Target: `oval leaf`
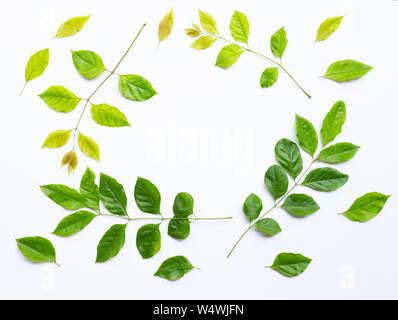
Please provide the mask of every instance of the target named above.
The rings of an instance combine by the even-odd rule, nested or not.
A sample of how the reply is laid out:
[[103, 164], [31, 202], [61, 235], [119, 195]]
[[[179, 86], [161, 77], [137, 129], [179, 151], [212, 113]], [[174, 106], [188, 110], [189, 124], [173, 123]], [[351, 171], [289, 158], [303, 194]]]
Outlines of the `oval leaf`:
[[243, 52], [243, 51], [238, 45], [234, 44], [231, 44], [224, 46], [219, 53], [217, 57], [216, 64], [216, 66], [223, 68], [227, 68], [233, 65], [238, 59]]
[[161, 246], [161, 235], [159, 229], [159, 224], [148, 224], [143, 226], [138, 230], [136, 238], [136, 244], [137, 248], [143, 259], [149, 258], [155, 255], [160, 250]]
[[82, 177], [80, 185], [80, 193], [86, 200], [87, 206], [91, 209], [98, 212], [100, 210], [99, 207], [99, 189], [96, 183], [95, 182], [96, 175], [87, 167], [86, 171], [85, 172]]
[[282, 28], [277, 31], [272, 35], [271, 40], [270, 46], [271, 50], [274, 55], [275, 56], [281, 59], [286, 48], [288, 42], [284, 28], [283, 26]]
[[56, 130], [48, 135], [44, 142], [42, 146], [42, 148], [59, 148], [65, 145], [69, 140], [71, 132], [71, 130]]
[[235, 41], [239, 42], [248, 43], [249, 31], [249, 23], [246, 17], [243, 13], [236, 11], [235, 11], [231, 18], [230, 26], [230, 30], [231, 34]]
[[87, 50], [81, 50], [79, 51], [72, 51], [72, 57], [73, 63], [77, 70], [84, 78], [89, 79], [93, 79], [97, 77], [103, 73], [106, 69], [100, 56], [95, 53], [95, 52]]
[[318, 191], [332, 191], [336, 190], [344, 185], [348, 180], [348, 175], [344, 174], [333, 168], [326, 167], [324, 168], [318, 168], [311, 171], [305, 178], [302, 185], [306, 186]]
[[87, 15], [89, 16], [80, 16], [74, 17], [68, 20], [62, 24], [59, 28], [57, 32], [56, 37], [66, 37], [71, 36], [79, 32], [86, 23], [90, 17], [92, 15]]
[[158, 33], [159, 43], [166, 39], [171, 33], [173, 28], [174, 22], [174, 20], [173, 7], [162, 19], [160, 22], [158, 30]]
[[287, 277], [294, 277], [299, 275], [305, 271], [312, 260], [300, 254], [288, 253], [279, 253], [275, 259], [273, 265], [269, 267]]
[[170, 280], [174, 281], [179, 279], [183, 277], [183, 276], [194, 268], [187, 258], [180, 256], [177, 256], [166, 259], [161, 265], [154, 275], [160, 277]]
[[260, 220], [255, 224], [256, 229], [257, 229], [263, 232], [265, 235], [270, 236], [276, 235], [278, 233], [282, 231], [278, 223], [273, 219], [269, 218], [265, 218]]
[[78, 139], [78, 145], [81, 151], [87, 156], [95, 160], [100, 161], [100, 152], [99, 145], [91, 138], [87, 136], [86, 136], [79, 132]]
[[278, 68], [274, 67], [269, 67], [271, 68], [266, 68], [263, 72], [260, 79], [260, 84], [262, 88], [266, 88], [270, 87], [277, 81], [278, 77]]
[[190, 232], [190, 222], [188, 219], [184, 218], [173, 218], [169, 221], [168, 228], [168, 235], [175, 239], [185, 239], [189, 236]]
[[386, 195], [376, 192], [370, 192], [372, 193], [367, 193], [363, 196], [356, 199], [349, 209], [343, 213], [346, 217], [352, 221], [360, 222], [364, 222], [368, 221], [378, 215], [378, 214], [383, 208], [390, 195]]
[[52, 233], [62, 237], [67, 237], [79, 232], [85, 228], [96, 216], [96, 215], [90, 212], [86, 211], [79, 211], [70, 215], [61, 220], [61, 221]]
[[52, 200], [57, 204], [68, 210], [75, 210], [87, 207], [86, 201], [84, 197], [80, 195], [78, 191], [67, 186], [59, 184], [50, 184], [48, 185], [44, 185], [40, 186], [41, 190]]
[[317, 149], [318, 145], [318, 138], [317, 133], [314, 127], [311, 122], [304, 118], [296, 114], [296, 124], [295, 122], [296, 130], [296, 135], [299, 143], [303, 150], [309, 153], [313, 157]]
[[81, 100], [82, 99], [75, 95], [67, 89], [61, 86], [52, 86], [38, 96], [47, 104], [48, 108], [49, 107], [55, 111], [58, 112], [66, 113], [70, 112], [75, 109]]
[[112, 127], [121, 127], [130, 126], [130, 125], [126, 117], [118, 108], [111, 106], [107, 104], [101, 104], [97, 105], [92, 105], [91, 110], [91, 114], [94, 121], [103, 126]]
[[318, 205], [313, 199], [313, 198], [307, 195], [303, 194], [290, 194], [285, 200], [281, 207], [291, 214], [297, 216], [301, 216], [301, 217], [309, 215], [314, 213], [320, 209]]
[[51, 262], [56, 263], [56, 254], [55, 249], [51, 242], [45, 238], [39, 237], [26, 237], [24, 238], [16, 239], [17, 245], [22, 254], [28, 259], [37, 262]]
[[191, 46], [193, 48], [200, 50], [206, 49], [212, 45], [216, 40], [217, 39], [213, 37], [208, 35], [206, 35], [198, 38], [197, 38]]
[[140, 210], [146, 213], [155, 214], [160, 214], [160, 210], [161, 196], [159, 191], [155, 185], [148, 180], [144, 178], [138, 177], [135, 186], [134, 192], [134, 196], [136, 203]]
[[125, 241], [125, 232], [127, 224], [115, 224], [109, 228], [101, 239], [97, 247], [97, 252], [96, 263], [100, 263], [105, 262], [110, 259], [116, 256], [124, 245]]
[[329, 66], [324, 77], [337, 82], [345, 82], [355, 80], [360, 78], [367, 74], [373, 67], [351, 59], [341, 60], [334, 63]]
[[286, 171], [289, 175], [295, 178], [299, 175], [303, 168], [303, 163], [299, 148], [297, 146], [293, 141], [286, 139], [281, 139], [276, 143], [275, 150], [276, 158], [279, 163]]
[[360, 147], [350, 143], [337, 143], [321, 151], [318, 157], [317, 156], [317, 161], [333, 164], [341, 163], [352, 159], [360, 148]]
[[210, 33], [215, 34], [219, 34], [217, 29], [217, 25], [215, 19], [209, 14], [199, 10], [198, 9], [200, 22], [203, 28]]
[[244, 213], [250, 222], [258, 218], [260, 213], [263, 208], [263, 205], [261, 199], [256, 195], [252, 193], [246, 199], [244, 203], [243, 209]]
[[337, 135], [341, 133], [343, 124], [345, 123], [346, 117], [346, 104], [342, 101], [337, 101], [333, 106], [324, 118], [321, 130], [321, 137], [323, 146], [327, 145], [334, 140]]
[[43, 74], [47, 67], [49, 62], [49, 50], [48, 48], [39, 51], [33, 54], [29, 59], [26, 65], [25, 72], [25, 81], [28, 82], [38, 77]]
[[341, 16], [337, 17], [333, 17], [329, 18], [322, 22], [317, 32], [317, 36], [315, 41], [323, 41], [327, 39], [333, 33], [338, 29], [344, 16]]
[[288, 188], [288, 178], [285, 172], [281, 167], [277, 165], [273, 165], [266, 171], [264, 181], [267, 188], [275, 200], [281, 197], [287, 192]]
[[144, 101], [149, 99], [158, 93], [153, 89], [153, 88], [149, 81], [138, 75], [121, 75], [119, 78], [119, 89], [123, 96], [130, 100], [137, 101]]
[[117, 215], [126, 216], [127, 214], [127, 197], [124, 188], [121, 184], [117, 182], [117, 180], [105, 174], [101, 173], [100, 176], [99, 195], [102, 202], [107, 210], [112, 213]]
[[173, 211], [176, 217], [182, 218], [186, 218], [192, 214], [193, 214], [194, 199], [193, 198], [190, 194], [185, 192], [181, 192], [176, 195], [173, 206]]

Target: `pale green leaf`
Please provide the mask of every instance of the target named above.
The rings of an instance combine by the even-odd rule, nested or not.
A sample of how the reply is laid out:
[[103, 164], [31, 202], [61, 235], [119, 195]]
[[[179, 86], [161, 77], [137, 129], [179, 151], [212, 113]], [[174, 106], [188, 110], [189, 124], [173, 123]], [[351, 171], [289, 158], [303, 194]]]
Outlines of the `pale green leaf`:
[[48, 135], [44, 142], [42, 146], [42, 148], [59, 148], [65, 145], [69, 140], [71, 132], [71, 130], [56, 130]]
[[278, 77], [278, 68], [274, 67], [268, 67], [270, 68], [266, 68], [263, 72], [260, 79], [260, 84], [262, 88], [267, 88], [272, 86], [277, 81]]
[[239, 11], [235, 11], [231, 18], [230, 25], [230, 30], [231, 34], [235, 41], [239, 42], [248, 43], [249, 31], [249, 23], [245, 15]]
[[52, 86], [38, 96], [50, 107], [50, 108], [57, 112], [67, 113], [75, 109], [81, 100], [82, 99], [75, 95], [67, 89], [61, 86]]
[[324, 76], [322, 77], [338, 82], [345, 82], [355, 80], [360, 78], [367, 74], [373, 67], [351, 59], [341, 60], [334, 63], [329, 66]]
[[341, 133], [343, 124], [345, 123], [346, 117], [346, 104], [342, 101], [337, 101], [333, 106], [324, 118], [321, 130], [321, 137], [323, 146], [327, 145], [334, 140], [337, 135]]
[[288, 42], [284, 28], [283, 26], [282, 28], [277, 31], [272, 35], [271, 40], [270, 46], [271, 50], [274, 55], [275, 56], [281, 59], [283, 55], [286, 48]]
[[89, 16], [80, 16], [74, 17], [64, 22], [59, 28], [57, 32], [56, 37], [61, 37], [59, 38], [71, 36], [79, 32], [87, 22], [91, 15], [87, 15]]
[[370, 220], [378, 215], [380, 211], [384, 208], [384, 206], [390, 195], [386, 195], [376, 192], [370, 192], [372, 193], [367, 193], [363, 196], [356, 199], [349, 209], [343, 213], [347, 218], [353, 221], [360, 222], [365, 222]]
[[79, 51], [72, 51], [72, 57], [73, 63], [77, 70], [84, 78], [89, 79], [93, 79], [97, 77], [103, 73], [106, 69], [100, 56], [95, 53], [95, 52], [87, 50], [81, 50]]
[[49, 62], [49, 50], [48, 48], [39, 51], [33, 54], [29, 59], [26, 65], [25, 72], [25, 81], [28, 82], [38, 77], [43, 74], [47, 67]]
[[100, 149], [98, 144], [91, 138], [87, 136], [86, 136], [79, 132], [78, 139], [78, 145], [81, 151], [87, 156], [95, 160], [100, 161]]
[[174, 20], [173, 7], [162, 19], [160, 22], [158, 30], [158, 33], [159, 43], [164, 40], [171, 34], [173, 28], [174, 22]]
[[112, 127], [121, 127], [130, 126], [130, 125], [125, 115], [117, 108], [113, 106], [106, 104], [101, 104], [97, 105], [92, 105], [91, 110], [91, 114], [94, 121], [103, 126]]
[[149, 81], [138, 75], [120, 75], [119, 80], [119, 89], [123, 96], [130, 100], [137, 101], [144, 101], [149, 99], [158, 93], [153, 89], [153, 88]]
[[212, 45], [216, 40], [217, 39], [213, 37], [208, 35], [207, 35], [197, 38], [191, 46], [193, 48], [200, 50], [202, 50], [206, 49]]
[[215, 34], [219, 34], [217, 29], [217, 25], [215, 19], [209, 14], [199, 10], [198, 9], [200, 22], [203, 28], [210, 33]]
[[338, 29], [344, 16], [340, 16], [338, 17], [334, 17], [328, 18], [324, 21], [321, 24], [317, 32], [317, 36], [315, 41], [323, 41], [327, 39], [333, 33]]
[[238, 59], [243, 52], [243, 51], [238, 45], [234, 44], [231, 44], [224, 46], [220, 51], [217, 57], [216, 64], [216, 66], [223, 68], [227, 68], [233, 65]]

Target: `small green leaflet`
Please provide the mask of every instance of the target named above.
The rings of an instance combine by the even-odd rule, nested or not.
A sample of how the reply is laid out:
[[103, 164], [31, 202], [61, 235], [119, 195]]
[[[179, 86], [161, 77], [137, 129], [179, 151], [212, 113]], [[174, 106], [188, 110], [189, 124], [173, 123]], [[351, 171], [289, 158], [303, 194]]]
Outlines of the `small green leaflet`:
[[216, 66], [223, 68], [228, 68], [234, 64], [238, 59], [243, 52], [243, 51], [238, 45], [234, 44], [231, 44], [224, 46], [219, 53], [217, 57], [216, 64]]
[[85, 228], [97, 215], [87, 211], [79, 211], [70, 215], [61, 220], [61, 221], [52, 233], [62, 237], [67, 237], [79, 232]]
[[269, 218], [265, 218], [260, 220], [255, 224], [256, 229], [257, 229], [261, 231], [266, 235], [268, 236], [272, 236], [277, 234], [282, 231], [278, 223], [273, 219]]
[[134, 197], [137, 205], [140, 210], [146, 213], [155, 214], [160, 214], [160, 210], [161, 196], [159, 191], [155, 185], [148, 180], [144, 178], [138, 177], [135, 186], [134, 193]]
[[260, 79], [260, 84], [262, 88], [266, 88], [270, 87], [277, 81], [278, 77], [278, 68], [274, 67], [268, 67], [270, 68], [266, 68], [263, 72]]
[[313, 198], [307, 195], [303, 194], [290, 194], [285, 200], [281, 207], [291, 214], [297, 216], [301, 216], [301, 217], [309, 215], [319, 210], [320, 208], [317, 203], [313, 199]]
[[74, 17], [64, 22], [59, 28], [55, 37], [59, 37], [59, 38], [71, 36], [79, 32], [86, 23], [90, 17], [92, 15], [87, 15], [89, 16], [80, 16]]
[[59, 148], [65, 145], [69, 140], [71, 132], [71, 130], [56, 130], [48, 135], [44, 142], [42, 146], [42, 148]]
[[85, 155], [95, 160], [100, 161], [100, 149], [98, 144], [91, 138], [82, 134], [80, 131], [79, 133], [77, 142], [80, 149]]
[[169, 221], [168, 228], [168, 235], [175, 239], [185, 239], [189, 236], [190, 232], [190, 222], [188, 219], [184, 218], [173, 218]]
[[383, 208], [390, 195], [386, 195], [376, 192], [371, 192], [364, 195], [355, 200], [349, 209], [342, 214], [352, 221], [361, 222], [365, 222], [370, 220], [378, 215], [378, 214]]
[[351, 59], [341, 60], [334, 63], [329, 66], [324, 76], [322, 77], [338, 82], [343, 82], [355, 80], [360, 78], [367, 74], [373, 67]]
[[273, 265], [269, 267], [287, 277], [294, 277], [299, 275], [305, 271], [312, 260], [300, 254], [288, 253], [279, 253], [275, 259]]
[[317, 32], [317, 34], [315, 42], [327, 40], [326, 39], [338, 29], [344, 16], [340, 16], [338, 17], [334, 17], [328, 18], [324, 21], [321, 24]]
[[275, 200], [281, 197], [287, 192], [288, 188], [288, 178], [285, 172], [281, 167], [277, 165], [273, 165], [266, 171], [265, 175], [264, 180], [266, 187], [271, 194]]
[[216, 40], [217, 39], [213, 37], [208, 35], [207, 35], [197, 38], [191, 46], [191, 47], [199, 50], [203, 50], [206, 49], [212, 45]]
[[197, 25], [193, 23], [192, 24], [192, 28], [186, 28], [185, 31], [187, 35], [194, 38], [199, 36], [201, 33], [201, 28]]
[[249, 23], [245, 15], [239, 11], [235, 11], [231, 18], [230, 25], [230, 29], [231, 35], [234, 39], [235, 41], [244, 43], [248, 44], [249, 30]]
[[311, 171], [305, 178], [302, 185], [306, 186], [318, 191], [332, 191], [336, 190], [344, 185], [348, 180], [348, 175], [344, 174], [333, 168], [326, 167], [324, 168], [318, 168]]
[[123, 96], [128, 99], [135, 101], [144, 101], [149, 99], [158, 93], [153, 89], [153, 88], [149, 81], [138, 75], [130, 74], [132, 75], [120, 75], [119, 80], [119, 89]]
[[70, 112], [75, 109], [81, 100], [82, 99], [75, 95], [67, 89], [61, 86], [52, 86], [38, 96], [47, 104], [48, 108], [49, 107], [55, 111], [58, 112], [66, 113]]
[[116, 256], [124, 245], [125, 241], [125, 232], [127, 224], [115, 224], [109, 228], [101, 239], [97, 247], [97, 252], [96, 263], [100, 263], [105, 262], [110, 259]]
[[99, 189], [96, 183], [95, 184], [95, 179], [96, 177], [93, 171], [91, 171], [87, 166], [87, 168], [81, 179], [80, 188], [80, 193], [86, 200], [87, 206], [91, 209], [98, 212], [100, 210], [99, 205], [100, 200], [99, 197]]
[[103, 126], [112, 127], [121, 127], [130, 126], [130, 125], [125, 115], [117, 108], [113, 106], [106, 104], [101, 104], [97, 105], [92, 105], [91, 110], [91, 114], [94, 121]]
[[256, 195], [252, 193], [246, 199], [244, 203], [243, 209], [244, 213], [250, 222], [251, 222], [258, 218], [263, 206], [261, 199]]
[[321, 130], [321, 137], [323, 146], [325, 146], [334, 140], [337, 135], [341, 133], [343, 124], [345, 123], [346, 117], [346, 104], [342, 101], [337, 101], [333, 106], [324, 118]]
[[342, 142], [344, 143], [338, 143], [331, 146], [321, 151], [317, 159], [319, 161], [331, 164], [335, 164], [344, 162], [352, 159], [360, 148], [360, 147], [350, 143]]
[[103, 73], [106, 69], [100, 56], [95, 53], [95, 52], [87, 50], [81, 50], [79, 51], [72, 51], [72, 57], [73, 63], [77, 70], [84, 78], [89, 79], [93, 79], [97, 77]]
[[17, 245], [22, 254], [27, 258], [35, 262], [51, 262], [57, 264], [56, 259], [56, 254], [55, 249], [51, 242], [45, 238], [39, 237], [26, 237], [24, 238], [16, 239]]
[[182, 218], [186, 218], [191, 215], [193, 214], [194, 199], [193, 198], [189, 193], [183, 192], [181, 192], [176, 195], [173, 205], [173, 211], [176, 217]]
[[59, 184], [51, 184], [45, 185], [40, 186], [41, 190], [52, 200], [57, 204], [68, 210], [76, 210], [87, 207], [86, 201], [84, 197], [80, 193], [74, 189], [70, 188], [67, 186]]
[[210, 33], [215, 34], [219, 34], [217, 29], [217, 25], [215, 19], [209, 14], [199, 10], [198, 9], [200, 22], [203, 28]]
[[154, 275], [155, 276], [161, 277], [165, 279], [174, 281], [179, 279], [183, 277], [187, 273], [195, 267], [189, 262], [189, 260], [183, 256], [174, 256], [164, 261]]
[[[30, 81], [42, 75], [46, 69], [48, 65], [49, 61], [49, 50], [48, 48], [39, 51], [33, 54], [29, 59], [26, 65], [25, 72], [25, 84]], [[24, 90], [22, 90], [21, 95], [23, 91]]]
[[173, 28], [174, 22], [174, 20], [173, 7], [162, 19], [160, 22], [158, 30], [158, 35], [159, 43], [166, 39], [171, 33]]
[[275, 148], [275, 152], [276, 158], [279, 163], [287, 172], [291, 177], [295, 178], [299, 175], [303, 168], [303, 163], [299, 148], [297, 146], [293, 141], [286, 139], [282, 139], [277, 142]]
[[295, 122], [296, 130], [296, 135], [299, 143], [303, 150], [309, 153], [313, 157], [317, 149], [318, 145], [318, 137], [315, 129], [311, 122], [304, 118], [296, 114], [296, 124]]
[[101, 200], [104, 205], [108, 211], [114, 214], [122, 216], [127, 216], [127, 197], [124, 188], [121, 184], [117, 182], [117, 180], [105, 174], [101, 173], [100, 175], [99, 194]]
[[284, 29], [284, 27], [283, 27], [277, 31], [272, 35], [271, 40], [270, 46], [271, 50], [274, 55], [275, 56], [281, 59], [286, 48], [288, 41], [286, 37], [286, 33]]
[[161, 246], [161, 235], [159, 229], [159, 224], [148, 224], [143, 226], [138, 230], [136, 238], [136, 244], [137, 248], [143, 259], [151, 258], [153, 256], [160, 250]]

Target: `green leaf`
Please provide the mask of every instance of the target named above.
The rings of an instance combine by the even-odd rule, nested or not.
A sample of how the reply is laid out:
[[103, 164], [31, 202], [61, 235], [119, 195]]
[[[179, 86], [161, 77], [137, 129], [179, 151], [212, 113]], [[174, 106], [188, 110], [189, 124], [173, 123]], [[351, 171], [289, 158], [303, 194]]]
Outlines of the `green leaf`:
[[244, 213], [250, 222], [258, 218], [263, 208], [263, 205], [261, 199], [256, 195], [252, 193], [246, 199], [244, 203], [243, 209]]
[[80, 16], [74, 17], [64, 22], [59, 28], [57, 32], [56, 37], [66, 37], [71, 36], [79, 32], [86, 23], [87, 22], [91, 15], [87, 15], [89, 16]]
[[144, 101], [149, 99], [158, 93], [153, 89], [153, 88], [149, 81], [138, 75], [130, 74], [132, 75], [120, 75], [119, 80], [119, 89], [123, 96], [130, 100], [137, 101]]
[[44, 142], [42, 146], [42, 148], [59, 148], [65, 145], [69, 140], [71, 132], [71, 130], [56, 130], [48, 135]]
[[130, 126], [130, 125], [126, 117], [120, 110], [115, 107], [111, 106], [107, 104], [100, 104], [98, 105], [92, 105], [91, 110], [91, 114], [94, 121], [103, 126], [112, 127], [121, 127]]
[[223, 68], [228, 68], [234, 64], [238, 59], [243, 52], [243, 51], [238, 45], [234, 44], [231, 44], [224, 46], [220, 51], [217, 57], [216, 64], [216, 66]]
[[80, 193], [86, 200], [87, 206], [91, 209], [98, 212], [100, 210], [99, 205], [99, 189], [96, 183], [95, 184], [95, 179], [96, 177], [93, 171], [92, 171], [87, 167], [86, 171], [85, 172], [82, 177], [80, 185]]
[[97, 77], [103, 73], [106, 69], [100, 56], [95, 53], [95, 52], [87, 50], [81, 50], [79, 51], [72, 51], [72, 57], [73, 63], [77, 70], [84, 78], [89, 79], [93, 79]]
[[273, 265], [269, 267], [287, 277], [294, 277], [299, 275], [305, 271], [312, 260], [300, 254], [288, 253], [279, 253], [275, 259]]
[[55, 111], [58, 112], [66, 113], [70, 112], [75, 109], [81, 100], [82, 99], [75, 95], [67, 89], [61, 86], [52, 86], [38, 96], [47, 104], [48, 108], [49, 107]]
[[318, 137], [315, 129], [312, 123], [306, 119], [296, 114], [296, 124], [295, 122], [296, 130], [296, 135], [299, 143], [303, 150], [309, 153], [313, 157], [317, 149], [318, 145]]
[[38, 77], [43, 74], [47, 67], [49, 62], [49, 50], [48, 48], [39, 51], [33, 54], [29, 59], [26, 65], [25, 72], [25, 81], [28, 82]]
[[313, 198], [307, 195], [303, 194], [290, 194], [285, 200], [281, 207], [291, 214], [297, 216], [301, 216], [301, 217], [309, 215], [314, 213], [320, 209], [318, 205], [313, 199]]
[[323, 41], [327, 39], [333, 33], [337, 30], [344, 16], [340, 16], [338, 17], [334, 17], [328, 18], [324, 21], [321, 24], [317, 32], [317, 36], [315, 41]]
[[231, 18], [230, 25], [230, 30], [231, 34], [235, 41], [239, 42], [248, 43], [249, 31], [249, 23], [246, 17], [243, 13], [236, 11], [235, 11]]
[[281, 197], [287, 192], [288, 188], [288, 178], [285, 172], [281, 167], [277, 165], [273, 165], [266, 171], [264, 181], [267, 188], [275, 200]]
[[136, 242], [137, 248], [143, 259], [149, 258], [155, 255], [160, 250], [161, 246], [161, 235], [159, 229], [160, 224], [148, 224], [143, 226], [139, 229], [137, 233]]
[[116, 256], [124, 245], [125, 241], [125, 232], [127, 224], [115, 224], [109, 228], [101, 239], [97, 247], [97, 252], [96, 263], [100, 263], [105, 262], [110, 259]]
[[56, 254], [55, 249], [51, 242], [45, 238], [39, 237], [26, 237], [24, 238], [16, 239], [17, 245], [22, 254], [28, 259], [37, 262], [51, 262], [56, 263]]
[[334, 63], [329, 66], [324, 76], [324, 77], [337, 82], [345, 82], [355, 80], [360, 78], [367, 74], [373, 67], [354, 60], [346, 59], [348, 60], [341, 60]]
[[215, 34], [219, 34], [217, 29], [217, 25], [215, 19], [209, 14], [199, 10], [198, 9], [200, 22], [203, 28], [210, 33]]
[[277, 81], [278, 77], [278, 68], [274, 67], [268, 67], [270, 68], [266, 68], [263, 72], [260, 79], [260, 84], [262, 88], [267, 88], [272, 86]]
[[134, 197], [137, 205], [140, 210], [146, 213], [155, 214], [160, 214], [160, 210], [161, 196], [159, 191], [155, 185], [148, 180], [144, 178], [138, 177], [135, 186], [134, 193]]
[[113, 214], [123, 216], [127, 216], [127, 197], [124, 188], [121, 184], [117, 182], [117, 180], [105, 174], [101, 173], [100, 176], [99, 195], [102, 202], [107, 210]]
[[83, 133], [79, 132], [78, 139], [78, 145], [81, 151], [87, 156], [95, 160], [100, 161], [100, 152], [99, 145], [91, 138], [82, 134]]
[[174, 20], [173, 7], [162, 19], [160, 22], [158, 30], [158, 35], [159, 43], [166, 39], [171, 33], [173, 28], [174, 22]]
[[347, 161], [354, 157], [357, 152], [360, 148], [360, 147], [350, 143], [342, 142], [344, 143], [339, 143], [332, 145], [326, 149], [322, 150], [317, 159], [317, 161], [325, 162], [326, 163], [335, 164]]
[[260, 220], [255, 224], [256, 229], [260, 230], [268, 236], [272, 236], [277, 234], [282, 231], [278, 223], [273, 219], [269, 218], [265, 218]]
[[52, 233], [62, 237], [67, 237], [79, 232], [85, 228], [96, 216], [96, 215], [90, 212], [86, 211], [79, 211], [67, 216], [63, 219], [61, 221]]
[[181, 192], [176, 195], [173, 206], [173, 211], [176, 217], [182, 218], [186, 218], [192, 214], [193, 214], [194, 199], [193, 198], [189, 193], [183, 192]]
[[311, 171], [305, 178], [302, 185], [306, 186], [318, 191], [332, 191], [336, 190], [345, 184], [348, 180], [348, 175], [344, 174], [333, 168], [326, 167], [324, 168], [318, 168]]
[[193, 48], [200, 50], [206, 49], [212, 45], [216, 40], [217, 39], [213, 37], [208, 35], [206, 35], [198, 38], [197, 38], [191, 46]]
[[86, 201], [84, 197], [80, 195], [78, 191], [67, 186], [59, 184], [50, 184], [48, 185], [44, 185], [40, 186], [41, 190], [52, 200], [57, 204], [68, 210], [76, 210], [87, 207]]
[[194, 268], [187, 258], [180, 256], [174, 256], [164, 261], [154, 275], [160, 277], [170, 280], [174, 281], [179, 279], [183, 277], [183, 276]]
[[361, 222], [365, 222], [377, 216], [378, 214], [383, 208], [390, 195], [386, 195], [376, 192], [371, 192], [364, 195], [355, 200], [349, 209], [342, 214], [352, 221]]
[[176, 239], [185, 239], [189, 236], [190, 232], [190, 222], [188, 219], [184, 218], [173, 218], [169, 221], [168, 228], [168, 235]]
[[277, 31], [273, 34], [271, 38], [271, 42], [270, 46], [271, 50], [274, 55], [275, 56], [281, 59], [286, 48], [288, 41], [286, 37], [286, 33], [284, 29], [284, 27], [283, 27]]
[[295, 178], [299, 175], [303, 168], [303, 163], [299, 148], [297, 146], [293, 141], [286, 139], [281, 139], [276, 143], [275, 150], [276, 158], [278, 162], [286, 171], [289, 175]]
[[345, 123], [346, 117], [346, 104], [342, 101], [337, 101], [333, 106], [324, 118], [321, 130], [321, 137], [323, 146], [327, 145], [334, 140], [337, 135], [341, 133], [343, 124]]

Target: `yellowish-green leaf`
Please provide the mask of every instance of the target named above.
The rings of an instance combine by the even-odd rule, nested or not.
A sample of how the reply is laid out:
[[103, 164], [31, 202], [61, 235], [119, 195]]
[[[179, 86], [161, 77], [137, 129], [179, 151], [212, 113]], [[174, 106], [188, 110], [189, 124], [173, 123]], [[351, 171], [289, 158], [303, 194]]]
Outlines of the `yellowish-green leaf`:
[[92, 105], [91, 110], [91, 114], [94, 121], [103, 126], [112, 127], [119, 127], [130, 126], [130, 125], [126, 117], [118, 108], [111, 106], [107, 104], [101, 104], [97, 105]]
[[52, 86], [41, 94], [39, 96], [50, 108], [57, 112], [68, 113], [75, 109], [81, 100], [82, 99], [75, 95], [67, 89], [61, 86]]
[[231, 34], [235, 41], [239, 42], [248, 43], [249, 31], [249, 23], [245, 15], [239, 11], [235, 11], [231, 18], [230, 26], [230, 30]]
[[100, 149], [98, 144], [91, 138], [82, 134], [83, 133], [79, 133], [78, 138], [78, 145], [81, 151], [86, 155], [98, 161], [100, 161]]
[[97, 77], [103, 73], [106, 69], [100, 56], [95, 53], [95, 52], [87, 50], [82, 50], [78, 51], [72, 51], [72, 58], [74, 65], [79, 73], [86, 79], [93, 79]]
[[87, 22], [91, 15], [87, 15], [89, 16], [80, 16], [74, 17], [64, 22], [59, 28], [57, 32], [55, 37], [59, 37], [59, 38], [71, 36], [79, 32]]
[[210, 33], [215, 34], [219, 34], [217, 29], [217, 25], [215, 19], [209, 14], [198, 10], [199, 12], [199, 16], [200, 22], [203, 28]]
[[223, 68], [227, 68], [233, 65], [237, 60], [243, 52], [243, 51], [238, 45], [234, 44], [230, 44], [223, 47], [219, 53], [217, 57], [216, 64], [216, 66]]
[[149, 99], [157, 94], [157, 93], [152, 86], [149, 81], [142, 77], [134, 74], [128, 75], [119, 75], [119, 89], [123, 96], [130, 100], [137, 101], [144, 101]]
[[65, 145], [69, 140], [71, 132], [71, 130], [56, 130], [48, 135], [44, 142], [42, 146], [42, 148], [59, 148]]
[[174, 22], [174, 20], [173, 7], [162, 19], [159, 25], [158, 33], [159, 43], [164, 40], [171, 34], [173, 28]]
[[333, 17], [329, 18], [322, 22], [318, 30], [317, 35], [315, 42], [327, 40], [326, 39], [333, 33], [338, 29], [344, 16], [341, 16], [337, 17]]
[[206, 36], [202, 36], [196, 39], [194, 43], [190, 46], [193, 48], [200, 50], [206, 49], [212, 45], [216, 40], [217, 39], [213, 37], [208, 35], [204, 35]]
[[270, 43], [271, 50], [274, 55], [275, 56], [281, 59], [283, 55], [286, 48], [288, 42], [284, 28], [283, 26], [281, 29], [280, 29], [272, 35], [271, 40], [271, 45]]
[[38, 51], [29, 58], [25, 70], [25, 81], [27, 82], [32, 80], [38, 77], [43, 74], [43, 73], [47, 67], [49, 62], [49, 48]]

